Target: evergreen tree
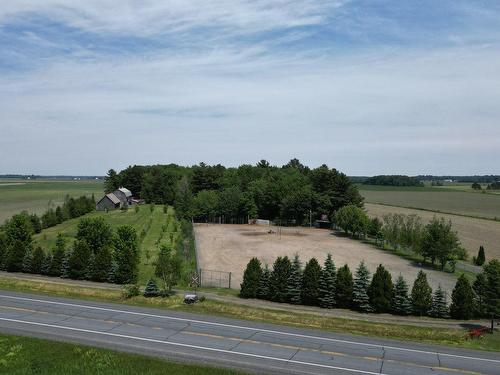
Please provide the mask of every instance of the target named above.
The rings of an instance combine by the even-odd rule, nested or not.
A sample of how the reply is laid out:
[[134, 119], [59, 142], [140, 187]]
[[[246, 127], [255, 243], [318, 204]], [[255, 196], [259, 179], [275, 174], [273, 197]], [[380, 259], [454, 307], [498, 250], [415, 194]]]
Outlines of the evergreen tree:
[[26, 273], [31, 273], [32, 271], [31, 269], [32, 265], [33, 255], [31, 249], [27, 250], [23, 259], [22, 266], [22, 271]]
[[339, 268], [336, 279], [336, 298], [337, 306], [341, 308], [350, 308], [351, 306], [353, 295], [352, 297], [353, 289], [353, 277], [351, 272], [347, 264], [343, 265], [345, 266]]
[[115, 244], [114, 259], [116, 263], [115, 278], [115, 282], [120, 284], [127, 283], [133, 283], [136, 281], [137, 277], [139, 261], [139, 252], [137, 236], [135, 229], [131, 226], [122, 226], [117, 229], [117, 235], [115, 239]]
[[243, 276], [243, 281], [241, 284], [240, 297], [245, 298], [256, 298], [258, 290], [259, 284], [262, 274], [261, 262], [254, 256], [248, 263]]
[[408, 286], [404, 278], [400, 274], [396, 281], [394, 288], [394, 296], [392, 304], [392, 309], [395, 314], [402, 315], [409, 315], [411, 312], [411, 301], [408, 294]]
[[494, 259], [488, 262], [484, 267], [484, 273], [487, 281], [486, 286], [486, 309], [489, 317], [491, 314], [499, 316], [500, 314], [500, 260]]
[[3, 240], [5, 248], [5, 257], [4, 266], [7, 271], [14, 272], [22, 271], [23, 260], [26, 252], [33, 249], [33, 245], [32, 234], [33, 230], [29, 216], [25, 211], [23, 213], [15, 215], [5, 223], [3, 227], [5, 236]]
[[416, 279], [414, 282], [411, 293], [412, 310], [414, 314], [422, 316], [427, 315], [431, 307], [432, 303], [432, 290], [427, 281], [426, 275], [423, 271], [419, 271]]
[[63, 259], [61, 264], [61, 268], [60, 272], [61, 278], [69, 278], [71, 274], [70, 261], [70, 260], [72, 256], [72, 250], [66, 250], [64, 253]]
[[41, 270], [41, 274], [45, 275], [49, 275], [51, 269], [53, 257], [51, 253], [49, 251], [45, 256], [42, 263]]
[[259, 286], [258, 290], [257, 297], [261, 299], [269, 299], [269, 294], [270, 286], [269, 288], [270, 280], [270, 275], [271, 273], [267, 264], [264, 267], [261, 277], [259, 281]]
[[371, 283], [368, 289], [368, 292], [370, 303], [375, 312], [382, 313], [390, 312], [394, 291], [391, 274], [380, 264], [377, 268], [376, 272], [373, 276]]
[[70, 256], [68, 260], [68, 264], [69, 268], [68, 276], [73, 279], [81, 279], [85, 278], [89, 259], [92, 253], [89, 246], [86, 241], [75, 240], [73, 251], [69, 252]]
[[87, 280], [95, 280], [95, 274], [96, 272], [95, 267], [96, 259], [94, 253], [90, 253], [90, 255], [87, 262], [85, 272], [85, 276], [83, 277]]
[[144, 297], [155, 297], [159, 296], [160, 293], [157, 285], [154, 279], [151, 278], [148, 282], [145, 289], [144, 293]]
[[31, 272], [35, 274], [41, 274], [42, 266], [45, 256], [43, 249], [39, 246], [37, 246], [33, 252], [33, 256], [31, 264]]
[[107, 280], [111, 268], [112, 262], [112, 256], [111, 249], [109, 246], [105, 246], [94, 254], [95, 258], [94, 267], [94, 271], [92, 279], [93, 280], [102, 282]]
[[112, 262], [108, 276], [106, 281], [110, 283], [116, 283], [116, 276], [118, 268], [118, 265], [116, 261], [112, 261]]
[[273, 269], [270, 276], [270, 289], [269, 293], [272, 301], [281, 302], [286, 302], [287, 298], [287, 284], [290, 273], [291, 267], [291, 263], [288, 257], [286, 256], [284, 257], [278, 257], [275, 261], [273, 265]]
[[446, 293], [442, 289], [440, 284], [435, 291], [433, 295], [432, 305], [429, 313], [431, 317], [438, 318], [444, 318], [448, 317], [448, 308], [446, 298]]
[[484, 273], [481, 273], [477, 275], [475, 280], [472, 286], [474, 292], [474, 296], [475, 316], [480, 317], [486, 317], [487, 315], [486, 302], [487, 298], [486, 294], [487, 288], [487, 280]]
[[35, 214], [31, 214], [33, 215], [30, 215], [30, 219], [32, 227], [34, 233], [40, 233], [42, 229], [42, 226], [40, 218]]
[[55, 247], [53, 251], [53, 256], [51, 268], [49, 272], [50, 276], [60, 276], [62, 271], [62, 266], [66, 250], [65, 247], [65, 241], [63, 236], [59, 233], [57, 236], [56, 243]]
[[289, 278], [287, 284], [287, 292], [288, 300], [293, 304], [300, 304], [301, 302], [302, 275], [301, 269], [301, 265], [298, 254], [296, 254], [292, 262]]
[[336, 303], [336, 278], [337, 278], [335, 265], [333, 261], [330, 252], [325, 261], [323, 270], [321, 274], [320, 283], [320, 306], [324, 308], [331, 308], [335, 307]]
[[480, 246], [477, 257], [476, 257], [475, 261], [476, 265], [481, 266], [485, 263], [485, 251], [483, 246]]
[[452, 293], [452, 302], [450, 308], [450, 314], [452, 318], [457, 319], [462, 319], [467, 320], [473, 317], [474, 311], [474, 296], [472, 288], [469, 282], [466, 277], [462, 274], [459, 278]]
[[373, 310], [369, 303], [368, 289], [370, 284], [370, 274], [363, 260], [356, 271], [353, 288], [353, 298], [352, 303], [354, 307], [363, 312], [369, 312]]
[[320, 289], [320, 280], [322, 271], [320, 266], [318, 262], [315, 258], [311, 258], [306, 264], [303, 274], [302, 280], [301, 297], [303, 304], [315, 306], [319, 305]]

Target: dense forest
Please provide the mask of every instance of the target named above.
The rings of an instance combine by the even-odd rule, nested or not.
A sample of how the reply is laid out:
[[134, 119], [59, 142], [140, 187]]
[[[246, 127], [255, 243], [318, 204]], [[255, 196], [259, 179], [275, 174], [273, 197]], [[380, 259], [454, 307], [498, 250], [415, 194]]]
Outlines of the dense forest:
[[284, 224], [302, 224], [310, 218], [315, 219], [325, 215], [332, 217], [333, 213], [341, 207], [350, 204], [362, 207], [363, 200], [356, 187], [345, 174], [325, 165], [312, 169], [304, 165], [294, 158], [288, 163], [280, 167], [271, 165], [263, 159], [255, 165], [245, 165], [227, 168], [219, 164], [211, 166], [203, 163], [190, 167], [185, 167], [176, 165], [130, 166], [119, 173], [110, 169], [105, 180], [105, 188], [108, 193], [120, 186], [128, 187], [134, 194], [150, 203], [174, 205], [179, 216], [203, 221], [220, 220], [227, 223], [243, 221], [249, 218], [260, 218], [280, 221]]
[[425, 185], [416, 177], [411, 177], [403, 175], [377, 175], [379, 176], [374, 176], [367, 179], [362, 183], [365, 185], [372, 185], [393, 186], [416, 186], [420, 187]]

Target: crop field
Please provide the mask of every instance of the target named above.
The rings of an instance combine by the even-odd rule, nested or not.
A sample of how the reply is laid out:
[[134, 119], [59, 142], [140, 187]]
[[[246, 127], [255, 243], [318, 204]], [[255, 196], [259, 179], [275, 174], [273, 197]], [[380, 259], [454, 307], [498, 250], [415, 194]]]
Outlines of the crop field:
[[456, 215], [444, 214], [432, 212], [392, 206], [365, 203], [365, 208], [370, 216], [380, 218], [390, 213], [415, 214], [421, 217], [424, 222], [431, 220], [434, 216], [443, 217], [447, 220], [451, 220], [454, 230], [456, 230], [463, 246], [468, 250], [470, 258], [476, 255], [480, 245], [485, 246], [487, 259], [495, 258], [500, 259], [500, 222]]
[[[106, 212], [95, 212], [85, 215], [85, 217], [95, 217], [102, 216], [109, 225], [115, 229], [122, 225], [131, 225], [136, 229], [140, 242], [140, 249], [139, 284], [145, 284], [150, 277], [154, 276], [154, 266], [158, 253], [158, 246], [159, 242], [172, 244], [179, 240], [181, 235], [179, 223], [175, 218], [173, 209], [170, 206], [166, 214], [164, 213], [163, 206], [155, 206], [153, 211], [150, 210], [150, 206], [140, 206], [138, 213], [132, 208], [126, 211], [118, 210]], [[61, 233], [67, 241], [68, 246], [73, 242], [77, 232], [78, 223], [82, 218], [78, 218], [69, 220], [58, 225], [44, 230], [41, 233], [34, 236], [35, 242], [46, 250], [54, 247], [58, 233]]]
[[365, 202], [375, 204], [381, 204], [409, 208], [476, 217], [500, 220], [500, 195], [495, 194], [471, 192], [463, 191], [446, 187], [427, 187], [419, 188], [413, 187], [407, 188], [395, 187], [369, 186], [359, 185], [361, 195], [365, 198]]
[[[196, 224], [195, 229], [199, 263], [199, 268], [232, 272], [232, 288], [239, 288], [246, 265], [252, 257], [257, 257], [263, 264], [267, 264], [271, 267], [276, 257], [286, 255], [292, 258], [297, 252], [303, 263], [314, 257], [322, 264], [328, 253], [332, 255], [337, 268], [347, 263], [353, 273], [361, 260], [365, 260], [367, 266], [372, 273], [381, 262], [390, 271], [394, 278], [401, 273], [411, 285], [421, 267], [411, 261], [389, 252], [378, 249], [371, 245], [345, 237], [333, 235], [332, 231], [306, 228], [285, 228], [280, 237], [277, 233], [269, 233], [270, 227], [245, 225], [217, 225]], [[430, 269], [425, 269], [430, 283], [434, 288], [441, 284], [443, 288], [450, 292], [454, 287], [456, 280], [454, 275]], [[277, 228], [271, 227], [275, 232]]]
[[103, 193], [103, 185], [102, 181], [91, 181], [47, 180], [33, 180], [29, 181], [25, 180], [8, 179], [0, 180], [0, 224], [15, 214], [25, 210], [32, 213], [42, 214], [50, 205], [56, 206], [63, 203], [66, 194], [74, 197], [84, 195], [91, 196], [93, 193], [98, 200]]

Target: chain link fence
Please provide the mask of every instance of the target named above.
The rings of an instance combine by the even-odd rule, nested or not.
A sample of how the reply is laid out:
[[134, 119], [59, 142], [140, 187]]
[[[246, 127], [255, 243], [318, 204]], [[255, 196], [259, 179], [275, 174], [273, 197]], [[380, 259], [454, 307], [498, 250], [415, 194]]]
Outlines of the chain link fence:
[[199, 285], [203, 287], [231, 288], [231, 272], [224, 271], [214, 270], [199, 269]]

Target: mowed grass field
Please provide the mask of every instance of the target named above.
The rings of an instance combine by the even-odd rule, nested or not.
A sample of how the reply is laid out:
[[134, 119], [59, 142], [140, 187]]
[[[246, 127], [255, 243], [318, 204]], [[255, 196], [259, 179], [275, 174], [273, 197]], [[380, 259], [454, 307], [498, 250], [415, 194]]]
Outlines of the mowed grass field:
[[381, 204], [409, 208], [476, 217], [490, 219], [496, 219], [500, 221], [500, 195], [496, 194], [483, 193], [463, 190], [465, 187], [460, 186], [456, 188], [442, 187], [425, 187], [421, 188], [411, 187], [391, 187], [359, 185], [361, 195], [365, 198], [365, 202], [375, 204]]
[[90, 180], [81, 181], [61, 180], [31, 180], [9, 179], [2, 179], [0, 182], [0, 224], [15, 214], [25, 210], [31, 213], [35, 213], [40, 214], [47, 210], [49, 204], [56, 206], [62, 204], [66, 195], [77, 197], [83, 195], [91, 196], [93, 193], [97, 201], [103, 194], [103, 182]]
[[[142, 231], [144, 235], [140, 241], [140, 257], [139, 276], [138, 283], [142, 285], [146, 283], [150, 277], [154, 276], [154, 266], [158, 253], [158, 245], [160, 242], [172, 245], [181, 238], [179, 223], [176, 219], [173, 209], [170, 206], [166, 214], [162, 206], [156, 205], [152, 212], [149, 205], [142, 205], [137, 213], [133, 207], [126, 211], [118, 210], [106, 212], [96, 211], [88, 214], [83, 217], [103, 217], [108, 224], [114, 229], [123, 225], [130, 225], [135, 228], [139, 239]], [[44, 230], [39, 234], [35, 235], [34, 239], [36, 243], [46, 250], [54, 247], [56, 242], [57, 236], [60, 232], [67, 241], [67, 246], [71, 246], [77, 233], [77, 227], [81, 218], [78, 218], [69, 220], [58, 225]]]

